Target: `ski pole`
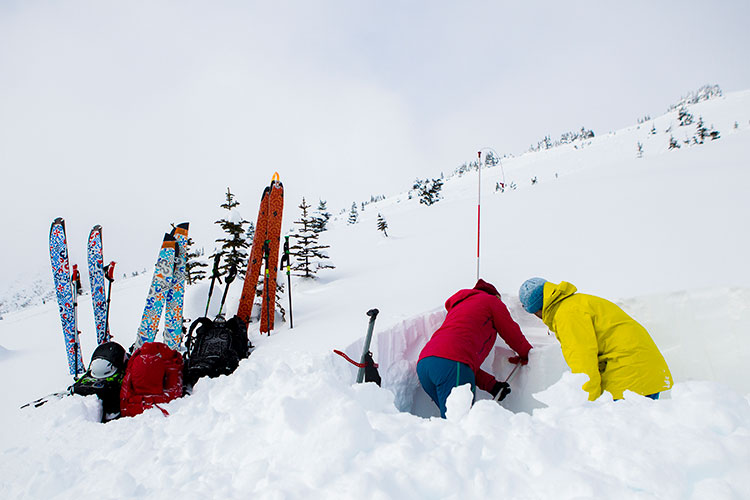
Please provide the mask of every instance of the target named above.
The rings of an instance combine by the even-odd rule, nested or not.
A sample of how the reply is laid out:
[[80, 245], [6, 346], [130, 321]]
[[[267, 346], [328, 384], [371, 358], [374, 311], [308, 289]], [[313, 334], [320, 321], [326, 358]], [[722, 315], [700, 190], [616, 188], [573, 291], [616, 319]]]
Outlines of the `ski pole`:
[[478, 192], [477, 215], [477, 281], [480, 277], [480, 245], [481, 223], [481, 150], [478, 153]]
[[366, 313], [370, 318], [369, 320], [368, 329], [364, 344], [363, 351], [360, 361], [361, 366], [358, 371], [357, 378], [357, 383], [361, 383], [364, 381], [365, 373], [366, 357], [368, 352], [369, 352], [375, 320], [379, 312], [379, 310], [375, 308], [370, 310]]
[[[498, 402], [510, 393], [510, 388], [504, 389], [498, 392], [498, 394], [492, 399]], [[507, 384], [513, 376], [516, 371], [519, 367], [521, 363], [517, 363], [508, 376], [503, 382]]]
[[290, 265], [290, 253], [289, 240], [290, 236], [285, 236], [285, 240], [283, 249], [284, 253], [281, 263], [282, 269], [284, 265], [284, 261], [286, 261], [286, 272], [288, 280], [288, 289], [289, 305], [290, 325], [290, 329], [294, 328], [293, 327], [292, 300], [291, 288]]
[[78, 377], [79, 373], [83, 372], [82, 367], [79, 367], [78, 363], [80, 346], [80, 332], [77, 325], [77, 316], [78, 296], [81, 290], [80, 273], [79, 273], [77, 264], [73, 264], [71, 280], [73, 295], [73, 305], [74, 327], [74, 334], [75, 376], [74, 378]]
[[112, 284], [114, 280], [114, 270], [116, 262], [112, 260], [104, 269], [105, 273], [105, 277], [108, 282], [108, 286], [106, 307], [105, 324], [106, 339], [107, 341], [111, 340], [111, 335], [109, 329], [109, 314], [110, 308], [111, 290]]
[[233, 282], [237, 272], [236, 264], [232, 264], [229, 270], [228, 274], [225, 278], [225, 289], [222, 298], [219, 311], [216, 318], [222, 316], [222, 312], [230, 284]]
[[219, 276], [219, 266], [221, 257], [221, 253], [217, 253], [214, 257], [214, 262], [211, 279], [207, 302], [204, 316], [207, 317], [210, 303], [214, 287], [215, 282], [218, 278], [220, 284], [221, 280]]

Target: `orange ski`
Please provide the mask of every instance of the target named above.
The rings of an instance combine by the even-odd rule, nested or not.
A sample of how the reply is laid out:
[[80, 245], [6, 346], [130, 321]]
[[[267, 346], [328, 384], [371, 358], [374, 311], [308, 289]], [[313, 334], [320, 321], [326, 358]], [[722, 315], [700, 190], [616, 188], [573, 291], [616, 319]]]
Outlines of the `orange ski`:
[[237, 315], [248, 325], [250, 320], [259, 277], [262, 268], [265, 263], [264, 282], [264, 287], [261, 308], [261, 332], [269, 332], [273, 329], [275, 301], [276, 279], [283, 208], [283, 186], [279, 179], [278, 173], [275, 173], [269, 186], [265, 188], [261, 200], [252, 248], [250, 253], [241, 297]]

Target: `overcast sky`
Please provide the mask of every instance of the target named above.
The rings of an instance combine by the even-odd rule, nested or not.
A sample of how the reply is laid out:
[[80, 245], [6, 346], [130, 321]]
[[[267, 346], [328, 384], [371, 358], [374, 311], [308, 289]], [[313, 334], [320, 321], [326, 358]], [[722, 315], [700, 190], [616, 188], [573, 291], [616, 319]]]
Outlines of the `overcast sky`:
[[254, 221], [261, 191], [277, 170], [286, 187], [285, 228], [296, 218], [302, 195], [314, 204], [325, 198], [333, 212], [376, 194], [394, 194], [408, 188], [416, 177], [437, 176], [473, 159], [478, 149], [489, 146], [502, 154], [520, 154], [547, 134], [553, 136], [585, 126], [599, 134], [634, 124], [640, 116], [662, 114], [670, 103], [705, 84], [719, 84], [725, 92], [750, 89], [749, 1], [514, 2], [498, 1], [274, 1], [0, 1], [0, 217], [2, 228], [0, 279], [7, 280], [21, 269], [35, 270], [48, 265], [47, 237], [50, 222], [59, 215], [67, 219], [72, 259], [84, 264], [86, 235], [94, 223], [104, 226], [105, 260], [120, 260], [122, 271], [153, 266], [161, 237], [171, 222], [190, 221], [198, 244], [212, 250], [213, 222], [223, 215], [218, 207], [228, 185], [238, 196], [243, 217]]

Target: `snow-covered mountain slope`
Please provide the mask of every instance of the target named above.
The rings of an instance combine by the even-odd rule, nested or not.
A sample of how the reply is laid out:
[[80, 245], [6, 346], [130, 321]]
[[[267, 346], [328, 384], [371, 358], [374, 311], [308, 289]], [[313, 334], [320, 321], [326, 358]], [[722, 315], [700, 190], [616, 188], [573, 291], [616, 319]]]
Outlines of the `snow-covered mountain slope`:
[[[513, 393], [501, 406], [482, 399], [469, 409], [470, 395], [460, 390], [450, 397], [448, 420], [427, 418], [437, 413], [416, 382], [413, 365], [424, 342], [443, 318], [442, 302], [459, 288], [472, 287], [476, 278], [477, 172], [447, 180], [441, 202], [427, 208], [405, 194], [367, 205], [356, 225], [339, 216], [322, 237], [336, 266], [314, 282], [293, 280], [294, 330], [283, 324], [269, 337], [250, 331], [257, 348], [232, 376], [198, 382], [193, 395], [168, 404], [169, 418], [156, 411], [102, 425], [96, 423], [99, 409], [95, 398], [70, 397], [31, 411], [18, 411], [18, 405], [70, 384], [55, 304], [9, 313], [0, 323], [0, 377], [5, 381], [0, 406], [0, 495], [4, 498], [143, 497], [378, 498], [750, 498], [750, 373], [744, 332], [750, 323], [750, 269], [747, 265], [750, 170], [750, 92], [738, 92], [688, 108], [722, 133], [720, 139], [669, 151], [669, 137], [693, 136], [695, 126], [679, 127], [675, 111], [647, 123], [571, 145], [509, 159], [482, 172], [481, 276], [496, 285], [534, 347], [530, 362], [513, 380]], [[677, 386], [655, 402], [632, 394], [616, 404], [605, 396], [590, 404], [580, 389], [580, 376], [568, 374], [557, 344], [541, 322], [520, 310], [517, 287], [531, 275], [572, 282], [582, 291], [613, 299], [649, 329], [673, 371]], [[113, 286], [111, 322], [115, 339], [128, 347], [135, 339], [150, 276], [139, 276]], [[379, 308], [373, 348], [384, 386], [353, 385], [354, 368], [331, 351], [338, 347], [357, 357], [367, 325], [366, 310]], [[79, 303], [85, 358], [94, 349], [94, 330], [89, 297]], [[194, 319], [203, 313], [208, 285], [203, 283], [187, 290], [186, 315]], [[500, 341], [484, 367], [502, 379], [509, 371], [506, 347]], [[285, 228], [298, 217], [297, 200], [287, 200]], [[235, 310], [241, 287], [236, 282], [228, 295], [229, 311]], [[378, 212], [389, 221], [389, 238], [375, 229]], [[499, 180], [518, 189], [494, 190]], [[143, 235], [154, 240], [154, 259], [161, 235]], [[127, 250], [107, 248], [108, 256]]]

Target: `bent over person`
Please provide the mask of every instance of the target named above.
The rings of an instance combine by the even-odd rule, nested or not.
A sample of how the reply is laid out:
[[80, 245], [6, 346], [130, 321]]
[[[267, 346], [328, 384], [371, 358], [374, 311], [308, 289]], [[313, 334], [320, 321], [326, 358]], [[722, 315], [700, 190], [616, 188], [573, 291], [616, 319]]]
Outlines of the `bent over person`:
[[610, 392], [614, 399], [621, 399], [626, 389], [657, 400], [660, 392], [671, 388], [673, 384], [672, 376], [665, 360], [645, 328], [612, 302], [595, 296], [577, 293], [576, 287], [568, 282], [555, 284], [540, 278], [530, 278], [522, 284], [519, 291], [519, 297], [524, 309], [540, 318], [559, 340], [564, 358], [573, 373], [582, 373], [589, 376], [589, 381], [582, 386], [593, 402], [605, 391]]
[[518, 325], [511, 317], [494, 286], [480, 279], [473, 289], [462, 289], [446, 300], [445, 307], [448, 312], [443, 324], [433, 335], [421, 351], [417, 365], [417, 372], [421, 386], [439, 408], [441, 417], [445, 418], [447, 398], [454, 387], [465, 384], [471, 384], [472, 393], [478, 387], [496, 396], [502, 391], [508, 393], [508, 383], [497, 381], [494, 376], [479, 368], [491, 351], [498, 334], [518, 355], [510, 361], [525, 364], [528, 360], [528, 352], [532, 347], [522, 333]]

